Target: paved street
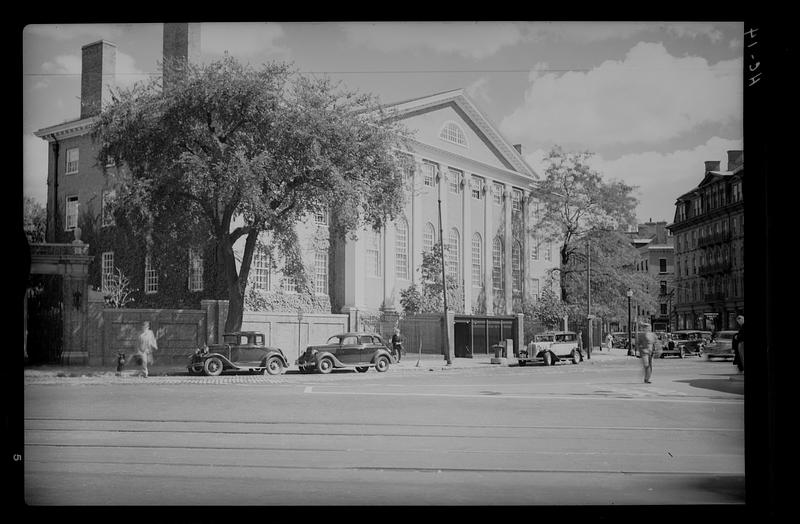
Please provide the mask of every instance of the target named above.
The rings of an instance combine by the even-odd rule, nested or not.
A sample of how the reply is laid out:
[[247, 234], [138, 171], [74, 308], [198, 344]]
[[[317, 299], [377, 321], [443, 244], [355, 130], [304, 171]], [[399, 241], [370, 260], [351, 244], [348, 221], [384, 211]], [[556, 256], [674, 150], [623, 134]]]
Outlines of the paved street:
[[247, 505], [256, 504], [293, 505], [528, 505], [744, 504], [744, 383], [729, 362], [709, 362], [695, 358], [656, 360], [652, 384], [642, 384], [639, 360], [620, 353], [594, 353], [591, 361], [553, 366], [499, 366], [477, 359], [447, 367], [439, 360], [425, 360], [418, 368], [411, 357], [387, 373], [342, 371], [326, 375], [303, 375], [293, 372], [277, 377], [237, 375], [212, 378], [165, 374], [147, 378], [115, 377], [113, 372], [73, 377], [47, 373], [26, 373], [24, 420], [25, 501], [34, 505]]

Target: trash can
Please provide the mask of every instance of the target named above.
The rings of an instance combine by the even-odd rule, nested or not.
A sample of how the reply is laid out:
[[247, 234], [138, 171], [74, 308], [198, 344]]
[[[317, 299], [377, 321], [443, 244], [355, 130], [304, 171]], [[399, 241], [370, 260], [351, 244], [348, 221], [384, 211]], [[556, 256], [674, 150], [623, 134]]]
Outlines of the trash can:
[[504, 343], [501, 342], [492, 346], [494, 353], [495, 358], [505, 358], [505, 347]]

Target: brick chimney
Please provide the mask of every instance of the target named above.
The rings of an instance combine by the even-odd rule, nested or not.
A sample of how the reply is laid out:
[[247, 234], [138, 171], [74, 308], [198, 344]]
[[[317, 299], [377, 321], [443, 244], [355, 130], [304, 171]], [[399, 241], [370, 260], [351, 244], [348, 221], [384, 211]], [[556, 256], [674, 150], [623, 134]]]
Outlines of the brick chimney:
[[81, 104], [80, 119], [87, 118], [99, 114], [104, 106], [110, 99], [110, 88], [115, 84], [116, 58], [116, 44], [102, 40], [82, 46], [81, 95]]
[[728, 154], [728, 171], [732, 171], [737, 168], [742, 164], [743, 160], [743, 150], [730, 150], [726, 153]]
[[163, 27], [163, 57], [164, 67], [162, 83], [163, 89], [167, 89], [177, 76], [181, 74], [180, 68], [188, 63], [198, 63], [200, 56], [200, 44], [201, 32], [199, 23], [165, 23]]
[[719, 171], [720, 169], [720, 161], [705, 161], [705, 172], [714, 171]]

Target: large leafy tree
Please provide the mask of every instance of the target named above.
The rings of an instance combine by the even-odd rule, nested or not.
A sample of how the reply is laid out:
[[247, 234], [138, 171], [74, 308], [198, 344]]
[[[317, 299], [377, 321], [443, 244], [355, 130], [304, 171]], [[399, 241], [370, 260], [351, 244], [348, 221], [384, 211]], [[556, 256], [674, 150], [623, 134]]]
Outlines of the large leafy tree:
[[[531, 224], [535, 233], [541, 240], [555, 243], [559, 246], [560, 266], [561, 299], [566, 304], [574, 303], [569, 294], [574, 287], [571, 283], [583, 275], [586, 259], [580, 260], [586, 248], [586, 242], [593, 238], [600, 239], [606, 234], [617, 231], [626, 225], [635, 223], [635, 207], [637, 202], [631, 193], [635, 188], [620, 181], [606, 181], [599, 172], [592, 169], [588, 164], [591, 152], [566, 152], [556, 145], [545, 159], [548, 164], [545, 170], [543, 180], [537, 183], [535, 193], [541, 207]], [[627, 251], [624, 256], [633, 257], [632, 251]]]
[[[568, 306], [570, 315], [576, 318], [585, 316], [587, 299], [587, 269], [589, 273], [589, 281], [591, 293], [591, 313], [600, 317], [621, 319], [627, 316], [627, 290], [634, 291], [635, 303], [644, 310], [657, 311], [658, 282], [649, 273], [637, 270], [636, 265], [639, 256], [626, 233], [619, 231], [606, 231], [598, 230], [585, 238], [588, 242], [578, 242], [578, 247], [570, 257], [569, 265], [563, 272], [570, 276], [564, 280], [571, 302]], [[587, 256], [590, 261], [587, 268]]]
[[[403, 157], [393, 153], [408, 134], [399, 124], [386, 120], [375, 97], [345, 90], [325, 78], [312, 78], [299, 74], [286, 63], [270, 63], [256, 69], [229, 56], [205, 65], [164, 63], [164, 69], [175, 69], [175, 82], [163, 87], [159, 79], [116, 91], [112, 103], [101, 113], [95, 135], [101, 145], [99, 160], [104, 165], [110, 159], [124, 165], [125, 178], [116, 202], [150, 240], [154, 228], [190, 216], [207, 236], [215, 246], [217, 296], [231, 301], [225, 328], [232, 331], [241, 327], [245, 290], [253, 254], [261, 232], [270, 232], [282, 255], [284, 274], [296, 277], [301, 288], [308, 285], [294, 226], [308, 214], [332, 209], [331, 234], [340, 238], [367, 225], [379, 228], [400, 213], [404, 199]], [[244, 238], [241, 264], [237, 264], [234, 245]]]

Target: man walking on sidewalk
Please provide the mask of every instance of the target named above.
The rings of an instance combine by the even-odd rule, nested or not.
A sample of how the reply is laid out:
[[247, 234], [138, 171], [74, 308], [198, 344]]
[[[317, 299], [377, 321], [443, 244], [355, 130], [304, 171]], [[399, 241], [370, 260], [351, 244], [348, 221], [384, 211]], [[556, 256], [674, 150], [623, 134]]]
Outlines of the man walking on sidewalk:
[[131, 360], [136, 360], [141, 367], [140, 375], [144, 377], [148, 377], [148, 364], [153, 361], [152, 353], [158, 349], [156, 339], [147, 320], [142, 323], [142, 331], [138, 338], [136, 352], [131, 356]]

